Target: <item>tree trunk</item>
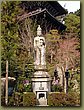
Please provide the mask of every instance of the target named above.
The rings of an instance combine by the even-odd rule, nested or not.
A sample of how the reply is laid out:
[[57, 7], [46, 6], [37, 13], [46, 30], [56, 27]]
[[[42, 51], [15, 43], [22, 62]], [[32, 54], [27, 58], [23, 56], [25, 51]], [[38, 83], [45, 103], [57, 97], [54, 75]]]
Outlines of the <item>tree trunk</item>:
[[8, 103], [8, 60], [6, 60], [6, 88], [5, 101], [6, 106]]
[[64, 67], [61, 67], [62, 75], [62, 81], [63, 91], [64, 89], [65, 80], [64, 73]]
[[66, 83], [66, 81], [67, 83], [66, 78], [64, 78], [64, 91], [66, 94], [66, 85], [67, 87]]

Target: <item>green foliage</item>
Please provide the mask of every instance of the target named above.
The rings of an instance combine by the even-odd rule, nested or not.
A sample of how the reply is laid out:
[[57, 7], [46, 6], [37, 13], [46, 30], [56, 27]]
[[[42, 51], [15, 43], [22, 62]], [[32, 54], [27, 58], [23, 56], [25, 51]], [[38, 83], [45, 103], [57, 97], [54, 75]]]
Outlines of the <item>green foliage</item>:
[[[60, 35], [59, 35], [57, 30], [50, 30], [49, 34], [46, 34], [46, 54], [47, 60], [49, 63], [53, 63], [57, 60], [55, 60], [55, 56], [57, 49], [59, 45], [60, 37]], [[53, 60], [52, 61], [52, 59], [53, 59]]]
[[5, 61], [8, 60], [9, 62], [9, 66], [10, 64], [9, 68], [11, 68], [10, 71], [11, 69], [11, 73], [13, 73], [13, 61], [16, 61], [16, 51], [18, 47], [18, 34], [17, 19], [17, 15], [20, 11], [18, 10], [20, 10], [19, 5], [20, 2], [16, 1], [17, 2], [13, 1], [2, 1], [1, 6], [1, 42], [2, 48], [1, 57], [2, 55], [1, 59], [2, 63], [1, 61], [2, 70], [2, 74], [5, 69]]
[[59, 43], [61, 39], [60, 38], [60, 34], [59, 36], [58, 30], [53, 30], [55, 29], [51, 30], [50, 31], [50, 32], [46, 34], [45, 39], [46, 37], [46, 59], [48, 71], [51, 76], [53, 76], [53, 71], [54, 73], [55, 66], [57, 63], [56, 56], [57, 50], [59, 47]]
[[52, 64], [47, 61], [47, 65], [48, 73], [53, 77], [54, 76], [54, 72], [55, 66], [56, 63]]
[[[72, 92], [77, 92], [75, 93], [80, 94], [80, 74], [77, 74], [77, 72], [74, 72], [73, 76], [69, 81], [69, 91]], [[72, 75], [72, 74], [71, 73], [71, 75]]]
[[[36, 104], [36, 97], [34, 93], [32, 92], [25, 92], [23, 93], [15, 92], [12, 96], [8, 97], [8, 105], [6, 106], [35, 106]], [[5, 97], [2, 97], [1, 100], [1, 105], [4, 106], [5, 106]]]
[[24, 91], [24, 87], [23, 83], [19, 83], [17, 86], [18, 90], [18, 92], [23, 92]]
[[23, 94], [18, 92], [15, 92], [14, 95], [14, 106], [23, 106]]
[[80, 9], [74, 12], [76, 13], [73, 13], [80, 17]]
[[[31, 92], [32, 91], [31, 78], [30, 77], [28, 78], [20, 76], [19, 75], [17, 86], [17, 91], [21, 93], [26, 92]], [[24, 83], [24, 81], [28, 81], [28, 83]]]
[[26, 93], [27, 92], [31, 92], [32, 86], [30, 83], [29, 85], [28, 85], [24, 87]]
[[[18, 21], [18, 16], [24, 13], [25, 12], [20, 6], [21, 2], [19, 1], [3, 1], [1, 4], [1, 38], [2, 48], [1, 57], [2, 55], [1, 59], [2, 73], [3, 75], [5, 72], [6, 64], [5, 66], [6, 60], [8, 60], [8, 64], [9, 68], [8, 67], [9, 72], [9, 76], [13, 76], [14, 77], [15, 75], [14, 70], [15, 72], [15, 68], [17, 68], [17, 71], [22, 71], [22, 74], [20, 74], [26, 76], [26, 72], [27, 72], [31, 73], [29, 74], [31, 77], [33, 70], [34, 72], [33, 63], [33, 52], [32, 52], [33, 50], [31, 46], [32, 46], [32, 43], [30, 45], [30, 41], [31, 39], [31, 43], [33, 41], [33, 37], [32, 39], [33, 34], [33, 30], [35, 30], [34, 26], [33, 25], [35, 24], [31, 25], [32, 24], [32, 20], [30, 19], [23, 20], [22, 22], [18, 22], [19, 20]], [[22, 32], [21, 34], [19, 30], [19, 28]], [[27, 43], [23, 42], [25, 41], [29, 41]], [[27, 67], [24, 66], [28, 65], [27, 66]], [[31, 52], [29, 51], [32, 50]], [[25, 34], [24, 32], [25, 30]], [[25, 39], [22, 39], [23, 38]], [[28, 45], [25, 45], [26, 44]]]
[[35, 106], [36, 104], [36, 97], [34, 93], [32, 92], [25, 92], [23, 95], [23, 106]]
[[[23, 97], [22, 93], [16, 92], [12, 94], [13, 95], [8, 97], [8, 102], [7, 106], [22, 106], [23, 104]], [[5, 103], [5, 97], [1, 97], [1, 104], [2, 106], [6, 106]]]
[[77, 35], [80, 31], [80, 17], [75, 14], [68, 14], [65, 18], [65, 24], [67, 27], [66, 32], [71, 33], [77, 33]]
[[1, 96], [1, 106], [5, 106], [5, 97], [3, 96]]
[[1, 34], [2, 48], [2, 52], [5, 51], [4, 54], [6, 55], [4, 57], [8, 58], [12, 57], [15, 53], [16, 52], [15, 49], [16, 51], [18, 44], [17, 46], [18, 38], [18, 33], [17, 26], [16, 17], [18, 13], [19, 9], [19, 5], [18, 7], [19, 2], [5, 1], [7, 2], [2, 2], [1, 7], [2, 11], [1, 12], [1, 25], [2, 29], [1, 30]]
[[13, 96], [11, 97], [12, 96], [8, 97], [8, 106], [14, 106], [14, 97]]
[[48, 105], [51, 106], [80, 106], [80, 99], [78, 98], [76, 93], [67, 94], [63, 93], [57, 93], [53, 92], [53, 93], [48, 94]]
[[63, 87], [60, 85], [52, 85], [52, 89], [51, 87], [52, 92], [62, 92], [63, 91]]

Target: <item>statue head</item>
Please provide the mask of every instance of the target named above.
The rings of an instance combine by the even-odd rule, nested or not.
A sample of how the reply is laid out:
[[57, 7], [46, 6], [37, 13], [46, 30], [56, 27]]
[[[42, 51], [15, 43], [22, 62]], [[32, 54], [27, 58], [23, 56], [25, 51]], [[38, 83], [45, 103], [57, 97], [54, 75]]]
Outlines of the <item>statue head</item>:
[[42, 30], [40, 26], [41, 25], [38, 25], [37, 32], [37, 36], [41, 36], [42, 32], [40, 31]]

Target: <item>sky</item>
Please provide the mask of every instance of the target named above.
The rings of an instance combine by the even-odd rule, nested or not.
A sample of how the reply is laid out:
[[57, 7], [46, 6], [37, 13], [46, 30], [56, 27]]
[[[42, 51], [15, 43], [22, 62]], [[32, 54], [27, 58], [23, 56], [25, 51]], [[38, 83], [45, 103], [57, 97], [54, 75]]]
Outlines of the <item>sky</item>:
[[68, 13], [78, 11], [76, 10], [80, 9], [80, 1], [58, 1], [61, 5], [63, 7], [68, 10]]

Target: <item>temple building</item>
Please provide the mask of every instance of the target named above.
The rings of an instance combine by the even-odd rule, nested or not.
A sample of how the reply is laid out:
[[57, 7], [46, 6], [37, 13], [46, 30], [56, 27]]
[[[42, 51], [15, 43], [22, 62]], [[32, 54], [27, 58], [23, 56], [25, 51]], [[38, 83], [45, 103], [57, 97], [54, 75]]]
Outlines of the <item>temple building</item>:
[[19, 16], [18, 17], [19, 22], [20, 22], [29, 17], [30, 18], [39, 25], [40, 25], [42, 29], [42, 33], [44, 33], [44, 34], [50, 30], [53, 29], [57, 29], [58, 31], [62, 31], [66, 29], [66, 26], [56, 18], [59, 16], [64, 16], [68, 13], [67, 12], [57, 1], [23, 1], [21, 5], [21, 6], [25, 11], [25, 13]]

